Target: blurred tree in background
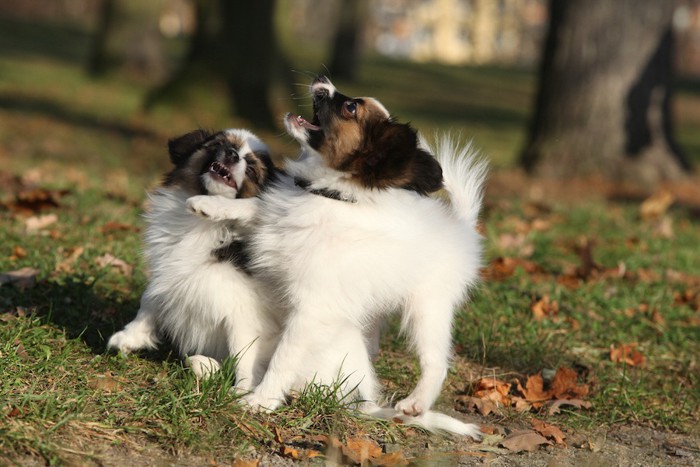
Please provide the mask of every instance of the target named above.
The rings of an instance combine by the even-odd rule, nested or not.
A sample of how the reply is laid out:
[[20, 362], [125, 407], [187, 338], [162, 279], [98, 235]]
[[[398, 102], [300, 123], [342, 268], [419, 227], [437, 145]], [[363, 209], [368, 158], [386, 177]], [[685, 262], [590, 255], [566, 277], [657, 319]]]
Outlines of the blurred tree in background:
[[526, 145], [520, 161], [533, 174], [560, 177], [599, 175], [617, 180], [627, 179], [648, 183], [677, 178], [690, 168], [674, 137], [670, 105], [673, 89], [673, 66], [674, 39], [671, 28], [676, 2], [671, 0], [589, 0], [585, 2], [574, 0], [549, 0], [550, 16], [549, 29], [544, 48], [535, 108]]
[[367, 19], [367, 0], [341, 0], [340, 11], [338, 17], [338, 24], [331, 52], [329, 71], [333, 79], [355, 80], [357, 76], [363, 27]]
[[147, 96], [144, 104], [147, 109], [174, 94], [181, 88], [191, 85], [201, 85], [201, 75], [224, 80], [229, 92], [233, 113], [249, 121], [256, 127], [271, 129], [275, 127], [275, 120], [270, 105], [270, 93], [277, 61], [281, 60], [273, 24], [275, 0], [259, 0], [252, 2], [241, 0], [193, 0], [196, 29], [190, 37], [188, 49], [179, 67], [166, 81]]

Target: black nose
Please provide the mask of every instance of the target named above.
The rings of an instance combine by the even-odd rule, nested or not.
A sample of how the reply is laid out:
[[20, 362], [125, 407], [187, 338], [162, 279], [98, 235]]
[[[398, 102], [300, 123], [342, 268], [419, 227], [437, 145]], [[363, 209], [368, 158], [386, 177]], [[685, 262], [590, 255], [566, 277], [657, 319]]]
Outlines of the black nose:
[[325, 84], [329, 84], [331, 82], [330, 81], [326, 76], [322, 75], [318, 75], [314, 80], [312, 83], [312, 86], [316, 84], [321, 84], [321, 83]]

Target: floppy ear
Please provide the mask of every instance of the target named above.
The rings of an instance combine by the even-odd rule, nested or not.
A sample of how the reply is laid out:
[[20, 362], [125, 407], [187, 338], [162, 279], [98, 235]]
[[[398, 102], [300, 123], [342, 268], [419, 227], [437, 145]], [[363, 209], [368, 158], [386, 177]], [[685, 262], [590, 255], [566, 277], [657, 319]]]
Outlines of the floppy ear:
[[176, 165], [187, 159], [194, 151], [198, 146], [213, 135], [205, 129], [198, 129], [184, 135], [171, 139], [168, 142], [169, 153], [171, 162]]
[[360, 162], [359, 173], [363, 184], [375, 188], [382, 188], [395, 187], [415, 191], [423, 195], [430, 193], [442, 188], [442, 170], [439, 164], [432, 155], [418, 147], [418, 140], [416, 131], [407, 124], [401, 124], [389, 121], [378, 125], [369, 131], [369, 142], [365, 149], [365, 153]]

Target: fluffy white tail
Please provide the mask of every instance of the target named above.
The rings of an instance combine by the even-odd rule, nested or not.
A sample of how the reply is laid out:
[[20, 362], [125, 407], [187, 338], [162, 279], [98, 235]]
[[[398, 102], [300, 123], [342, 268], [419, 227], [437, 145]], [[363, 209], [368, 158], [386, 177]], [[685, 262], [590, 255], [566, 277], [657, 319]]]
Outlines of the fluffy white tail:
[[488, 164], [474, 147], [471, 142], [464, 144], [456, 140], [448, 133], [435, 137], [435, 142], [431, 145], [421, 138], [421, 145], [434, 155], [442, 168], [445, 188], [449, 192], [454, 212], [466, 223], [472, 227], [476, 227], [482, 202], [483, 188], [488, 170]]
[[433, 411], [429, 411], [421, 416], [408, 416], [403, 414], [392, 408], [381, 408], [375, 405], [372, 405], [362, 410], [367, 415], [385, 420], [392, 420], [396, 422], [419, 427], [432, 432], [445, 432], [462, 436], [469, 436], [477, 440], [481, 439], [483, 435], [478, 425], [466, 423], [445, 414]]

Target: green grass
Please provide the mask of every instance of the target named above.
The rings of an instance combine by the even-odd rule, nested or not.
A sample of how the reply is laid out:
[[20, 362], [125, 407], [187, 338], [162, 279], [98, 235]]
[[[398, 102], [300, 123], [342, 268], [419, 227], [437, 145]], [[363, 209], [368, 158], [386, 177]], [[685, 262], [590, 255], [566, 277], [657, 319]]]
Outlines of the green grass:
[[[9, 206], [18, 191], [31, 185], [65, 191], [56, 206], [39, 214], [57, 214], [57, 222], [38, 233], [26, 232], [26, 216], [0, 208], [0, 273], [29, 266], [39, 269], [38, 284], [23, 291], [4, 284], [0, 292], [0, 463], [33, 455], [55, 464], [75, 458], [87, 459], [110, 447], [130, 454], [151, 447], [170, 455], [202, 455], [224, 462], [256, 452], [275, 452], [280, 446], [278, 428], [286, 440], [322, 434], [364, 434], [387, 443], [404, 442], [413, 435], [391, 424], [368, 421], [347, 408], [348, 402], [337, 396], [337, 388], [312, 385], [289, 406], [272, 415], [247, 415], [228, 392], [233, 372], [231, 361], [212, 381], [197, 382], [165, 345], [160, 351], [127, 357], [104, 354], [105, 339], [133, 317], [147, 278], [140, 254], [144, 194], [168, 167], [165, 140], [199, 126], [218, 128], [246, 124], [227, 115], [219, 87], [206, 85], [193, 91], [185, 103], [160, 106], [148, 115], [139, 108], [148, 83], [117, 73], [94, 82], [80, 69], [87, 38], [81, 28], [47, 24], [47, 29], [3, 19], [0, 26], [0, 200]], [[560, 425], [583, 430], [600, 424], [637, 423], [671, 430], [692, 431], [699, 414], [700, 332], [697, 304], [679, 302], [675, 296], [688, 290], [700, 294], [697, 211], [679, 206], [667, 214], [674, 231], [670, 239], [656, 233], [653, 223], [639, 221], [638, 203], [608, 201], [582, 193], [565, 201], [554, 198], [533, 212], [528, 196], [529, 184], [515, 194], [488, 191], [484, 222], [487, 258], [525, 256], [542, 268], [540, 275], [517, 271], [511, 278], [483, 282], [470, 305], [458, 313], [455, 329], [457, 357], [440, 405], [453, 408], [455, 395], [470, 385], [465, 374], [525, 375], [562, 365], [586, 368], [594, 407], [591, 411], [569, 411], [551, 418]], [[535, 79], [530, 71], [490, 67], [425, 66], [371, 58], [362, 63], [359, 83], [344, 85], [351, 94], [377, 95], [395, 114], [428, 134], [437, 129], [457, 129], [485, 150], [497, 169], [511, 167], [523, 138]], [[377, 367], [389, 394], [405, 395], [415, 381], [418, 368], [391, 322]], [[593, 259], [605, 270], [624, 264], [629, 277], [592, 278], [571, 289], [556, 280], [580, 262], [575, 249], [582, 236], [593, 241]], [[700, 101], [698, 88], [686, 84], [682, 89], [678, 132], [690, 155], [699, 161], [700, 116], [692, 110]], [[609, 345], [636, 342], [646, 361], [642, 367], [626, 367], [608, 360]], [[559, 303], [559, 313], [555, 319], [533, 320], [530, 306], [534, 299], [547, 295]], [[525, 228], [526, 254], [501, 244], [501, 235], [516, 234], [535, 221], [547, 222], [547, 229]], [[294, 148], [286, 137], [262, 132], [277, 154], [293, 154]], [[96, 261], [108, 253], [134, 267], [130, 275]], [[523, 416], [508, 411], [500, 418], [484, 418], [483, 423], [516, 424]], [[280, 111], [303, 105], [290, 97], [279, 101]], [[316, 69], [313, 60], [296, 57], [303, 69]], [[83, 252], [61, 269], [56, 268], [78, 249]], [[651, 319], [655, 308], [664, 321]], [[108, 228], [115, 221], [125, 228]]]

